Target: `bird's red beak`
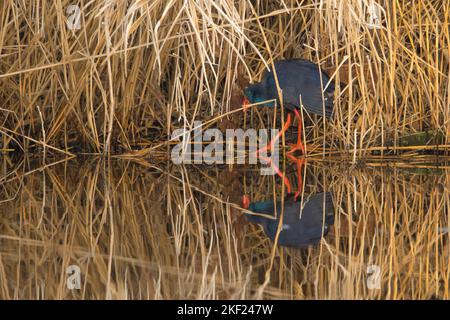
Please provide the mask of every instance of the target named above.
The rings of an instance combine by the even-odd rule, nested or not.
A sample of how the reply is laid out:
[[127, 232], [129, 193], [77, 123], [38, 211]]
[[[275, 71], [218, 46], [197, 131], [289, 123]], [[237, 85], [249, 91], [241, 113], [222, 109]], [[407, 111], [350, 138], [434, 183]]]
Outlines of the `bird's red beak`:
[[242, 101], [243, 111], [246, 112], [248, 110], [250, 102], [246, 96], [245, 95]]
[[242, 200], [242, 206], [245, 210], [246, 209], [249, 207], [250, 203], [250, 199], [248, 195], [243, 195]]

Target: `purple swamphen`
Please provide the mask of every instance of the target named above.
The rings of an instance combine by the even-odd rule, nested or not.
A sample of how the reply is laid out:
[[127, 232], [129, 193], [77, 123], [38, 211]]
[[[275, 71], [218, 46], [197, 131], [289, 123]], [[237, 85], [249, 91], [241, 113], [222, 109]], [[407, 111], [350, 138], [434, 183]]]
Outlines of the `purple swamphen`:
[[[334, 83], [325, 73], [320, 71], [319, 67], [315, 64], [309, 61], [300, 59], [291, 59], [278, 61], [274, 63], [279, 85], [283, 95], [283, 105], [285, 109], [294, 113], [298, 123], [298, 131], [297, 144], [288, 152], [291, 153], [297, 150], [305, 151], [301, 140], [302, 124], [301, 118], [298, 111], [300, 108], [300, 101], [304, 108], [307, 112], [331, 118], [333, 113], [334, 99]], [[259, 106], [274, 107], [273, 100], [276, 100], [280, 106], [280, 101], [274, 76], [274, 72], [266, 70], [262, 78], [261, 82], [248, 86], [245, 90], [245, 96], [243, 102], [244, 110], [247, 110], [249, 104], [255, 104], [267, 101]], [[288, 113], [286, 122], [279, 135], [274, 140], [284, 133], [290, 125], [292, 116]], [[273, 139], [268, 145], [264, 149], [270, 149], [273, 144]]]
[[[334, 210], [332, 198], [330, 191], [325, 193], [317, 193], [306, 198], [303, 203], [303, 208], [301, 208], [302, 202], [291, 199], [287, 199], [284, 203], [284, 214], [281, 231], [278, 240], [278, 244], [282, 246], [297, 247], [304, 247], [318, 243], [322, 237], [327, 234], [330, 228], [334, 223]], [[246, 214], [247, 221], [262, 225], [267, 236], [274, 241], [280, 220], [281, 206], [281, 202], [277, 202], [277, 217], [273, 219], [257, 215], [250, 214]], [[254, 212], [274, 216], [274, 201], [262, 201], [260, 202], [253, 202], [245, 205], [249, 210]]]

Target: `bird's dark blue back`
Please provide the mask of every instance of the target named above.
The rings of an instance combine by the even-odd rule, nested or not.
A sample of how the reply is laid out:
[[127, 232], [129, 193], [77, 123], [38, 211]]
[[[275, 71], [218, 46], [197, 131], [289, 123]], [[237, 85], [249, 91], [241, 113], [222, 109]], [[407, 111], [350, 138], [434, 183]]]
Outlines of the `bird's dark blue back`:
[[[316, 243], [321, 239], [322, 235], [327, 234], [329, 228], [334, 222], [334, 210], [331, 193], [320, 193], [312, 195], [304, 199], [303, 208], [301, 208], [302, 203], [300, 201], [286, 200], [284, 204], [284, 213], [282, 229], [278, 240], [278, 244], [283, 246], [302, 247]], [[277, 231], [281, 209], [281, 203], [277, 202], [277, 219], [271, 219], [258, 216], [248, 216], [248, 220], [252, 222], [261, 224], [269, 237], [274, 240]], [[274, 203], [269, 201], [251, 203], [249, 209], [255, 212], [273, 216], [274, 212]]]
[[[307, 60], [295, 59], [290, 60], [284, 60], [275, 62], [275, 67], [278, 78], [279, 85], [283, 92], [283, 99], [284, 105], [288, 108], [298, 108], [300, 104], [300, 97], [303, 105], [307, 111], [316, 114], [323, 115], [325, 110], [325, 117], [332, 117], [334, 101], [334, 82], [332, 81], [328, 84], [330, 79], [326, 74], [320, 71], [317, 65]], [[262, 83], [267, 92], [266, 97], [269, 99], [277, 99], [278, 97], [273, 71], [266, 71], [263, 77]], [[322, 97], [322, 87], [325, 91]], [[323, 97], [325, 98], [324, 104]]]

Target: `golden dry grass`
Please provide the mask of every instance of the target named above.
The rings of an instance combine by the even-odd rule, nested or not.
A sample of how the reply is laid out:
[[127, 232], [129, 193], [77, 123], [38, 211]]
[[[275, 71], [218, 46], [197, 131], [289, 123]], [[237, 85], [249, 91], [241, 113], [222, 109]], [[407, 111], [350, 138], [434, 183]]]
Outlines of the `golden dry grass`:
[[[308, 131], [308, 142], [316, 141], [335, 150], [358, 150], [358, 156], [366, 156], [370, 147], [384, 146], [391, 140], [395, 146], [402, 135], [427, 130], [442, 130], [445, 136], [445, 145], [449, 145], [449, 5], [446, 1], [428, 0], [419, 2], [401, 1], [377, 1], [384, 10], [381, 15], [382, 29], [371, 29], [367, 24], [367, 6], [372, 2], [364, 0], [303, 1], [259, 1], [257, 6], [251, 1], [114, 1], [98, 2], [76, 1], [31, 1], [27, 4], [8, 0], [0, 3], [0, 130], [3, 150], [31, 151], [44, 145], [66, 151], [126, 153], [141, 148], [146, 155], [164, 142], [175, 127], [192, 127], [193, 120], [207, 120], [234, 109], [232, 97], [241, 93], [242, 79], [257, 81], [265, 67], [278, 59], [300, 57], [316, 62], [339, 83], [336, 90], [337, 112], [332, 122], [327, 121], [324, 135], [322, 122], [315, 118], [316, 126]], [[69, 4], [77, 4], [81, 9], [80, 30], [70, 30], [66, 25], [67, 18], [66, 9]]]
[[[304, 1], [215, 1], [207, 0], [185, 1], [21, 1], [0, 1], [0, 150], [2, 163], [0, 181], [0, 298], [167, 299], [171, 298], [208, 299], [219, 298], [310, 299], [343, 298], [406, 299], [449, 298], [449, 235], [439, 235], [439, 228], [449, 227], [449, 167], [445, 164], [434, 170], [433, 159], [422, 155], [422, 151], [440, 149], [441, 162], [447, 161], [450, 142], [450, 55], [449, 2], [437, 0], [409, 1], [377, 1], [384, 9], [381, 29], [372, 29], [366, 24], [368, 0]], [[237, 203], [243, 189], [258, 200], [271, 193], [279, 179], [259, 176], [253, 168], [198, 167], [176, 167], [167, 162], [171, 131], [182, 126], [191, 129], [196, 119], [217, 127], [271, 127], [273, 112], [254, 110], [247, 116], [236, 117], [244, 83], [258, 80], [266, 67], [276, 60], [295, 57], [315, 61], [336, 80], [336, 112], [332, 121], [305, 117], [309, 159], [305, 193], [333, 191], [336, 210], [335, 229], [319, 245], [303, 250], [274, 247], [259, 227], [244, 224]], [[442, 132], [440, 147], [419, 145], [405, 146], [400, 141], [403, 136], [423, 131]], [[82, 291], [71, 291], [66, 288], [66, 266], [77, 263], [82, 271]], [[368, 290], [366, 267], [372, 263], [381, 267], [381, 290]], [[68, 4], [78, 4], [81, 9], [81, 29], [73, 31], [66, 26]], [[106, 154], [129, 159], [123, 161], [81, 157], [81, 153]], [[58, 159], [76, 154], [77, 160], [67, 161]], [[38, 152], [40, 159], [28, 157]]]

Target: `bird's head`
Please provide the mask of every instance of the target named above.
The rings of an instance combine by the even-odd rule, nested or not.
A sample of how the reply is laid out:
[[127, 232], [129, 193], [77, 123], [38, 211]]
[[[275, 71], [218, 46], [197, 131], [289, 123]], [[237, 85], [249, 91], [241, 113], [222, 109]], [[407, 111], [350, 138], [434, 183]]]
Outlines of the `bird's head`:
[[255, 98], [254, 95], [255, 95], [254, 92], [254, 88], [253, 90], [252, 86], [248, 86], [250, 87], [246, 87], [244, 91], [245, 96], [249, 102], [250, 103], [254, 103]]
[[245, 89], [244, 93], [246, 98], [248, 99], [249, 103], [259, 103], [265, 100], [263, 92], [262, 93], [259, 87], [259, 84], [254, 84], [256, 85], [251, 85], [245, 88]]
[[[259, 83], [256, 83], [245, 88], [244, 92], [245, 96], [243, 101], [244, 111], [246, 111], [248, 107], [248, 104], [260, 104], [260, 106], [265, 107], [274, 107], [275, 105], [268, 96], [268, 93], [266, 87], [263, 82]], [[262, 104], [260, 103], [267, 101], [266, 103]]]
[[244, 93], [244, 97], [243, 101], [244, 111], [246, 111], [248, 107], [249, 104], [253, 104], [260, 103], [267, 100], [266, 97], [264, 90], [262, 90], [261, 85], [262, 84], [256, 83], [245, 88]]
[[[251, 201], [248, 195], [244, 195], [242, 198], [242, 207], [247, 210], [257, 213], [268, 214], [268, 208], [271, 207], [271, 202], [251, 202]], [[246, 212], [244, 215], [246, 221], [251, 223], [258, 224], [262, 225], [265, 229], [267, 225], [267, 223], [271, 220], [263, 216], [257, 214], [253, 214]]]

